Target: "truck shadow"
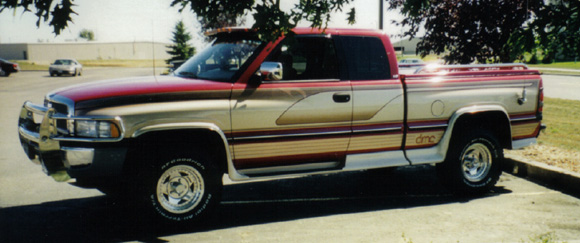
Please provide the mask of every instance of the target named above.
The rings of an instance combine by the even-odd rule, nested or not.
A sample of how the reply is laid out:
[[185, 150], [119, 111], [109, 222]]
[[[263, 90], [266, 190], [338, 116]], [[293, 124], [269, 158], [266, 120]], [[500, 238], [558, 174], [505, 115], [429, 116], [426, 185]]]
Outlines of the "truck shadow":
[[[345, 214], [360, 213], [462, 202], [467, 202], [475, 198], [458, 197], [453, 195], [438, 183], [433, 166], [416, 166], [399, 168], [391, 171], [384, 170], [353, 172], [286, 179], [280, 180], [230, 184], [225, 186], [221, 204], [210, 220], [199, 225], [183, 225], [178, 227], [160, 224], [149, 220], [129, 209], [130, 205], [120, 204], [105, 196], [49, 202], [37, 205], [20, 206], [0, 209], [0, 237], [6, 242], [64, 242], [93, 241], [100, 242], [133, 241], [160, 242], [164, 236], [201, 232], [245, 226]], [[497, 186], [493, 191], [477, 198], [494, 196], [512, 192]]]

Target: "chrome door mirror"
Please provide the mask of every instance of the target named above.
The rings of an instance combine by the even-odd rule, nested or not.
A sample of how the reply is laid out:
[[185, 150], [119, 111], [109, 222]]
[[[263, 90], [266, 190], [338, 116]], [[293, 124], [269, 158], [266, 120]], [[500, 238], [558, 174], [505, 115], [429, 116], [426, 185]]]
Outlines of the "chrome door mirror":
[[260, 71], [261, 75], [262, 76], [264, 81], [275, 81], [282, 80], [283, 74], [283, 68], [282, 63], [278, 62], [263, 62], [260, 67]]

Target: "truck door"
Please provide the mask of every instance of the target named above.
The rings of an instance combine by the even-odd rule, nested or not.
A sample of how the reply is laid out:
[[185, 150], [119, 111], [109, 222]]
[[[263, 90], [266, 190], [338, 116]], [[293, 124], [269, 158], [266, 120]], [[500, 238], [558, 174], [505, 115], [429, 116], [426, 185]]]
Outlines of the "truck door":
[[277, 80], [262, 81], [258, 84], [254, 83], [235, 85], [232, 95], [232, 135], [233, 139], [230, 143], [233, 149], [234, 165], [241, 173], [248, 175], [262, 175], [334, 169], [342, 167], [351, 133], [352, 103], [352, 90], [349, 82], [342, 80], [334, 40], [328, 35], [303, 36], [288, 37], [279, 44], [265, 60], [283, 68]]
[[390, 65], [397, 65], [394, 50], [385, 50], [388, 42], [379, 36], [339, 36], [340, 44], [345, 48], [339, 48], [343, 53], [353, 91], [353, 135], [349, 146], [345, 169], [362, 169], [392, 166], [409, 165], [402, 150], [402, 145], [404, 137], [404, 100], [402, 83]]

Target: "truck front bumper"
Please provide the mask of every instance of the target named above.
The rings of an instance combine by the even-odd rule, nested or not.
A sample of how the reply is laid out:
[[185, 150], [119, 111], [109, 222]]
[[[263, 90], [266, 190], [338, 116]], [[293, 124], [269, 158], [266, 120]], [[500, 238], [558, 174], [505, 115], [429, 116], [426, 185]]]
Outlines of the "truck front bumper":
[[[71, 178], [88, 177], [113, 176], [120, 175], [122, 171], [123, 165], [128, 148], [118, 147], [108, 143], [105, 147], [102, 143], [93, 143], [89, 141], [71, 141], [71, 139], [64, 138], [59, 134], [56, 119], [54, 119], [55, 113], [54, 109], [25, 102], [21, 110], [18, 127], [21, 145], [28, 157], [31, 161], [42, 166], [44, 172], [58, 181], [67, 181]], [[35, 114], [38, 120], [42, 119], [40, 123], [35, 123]]]

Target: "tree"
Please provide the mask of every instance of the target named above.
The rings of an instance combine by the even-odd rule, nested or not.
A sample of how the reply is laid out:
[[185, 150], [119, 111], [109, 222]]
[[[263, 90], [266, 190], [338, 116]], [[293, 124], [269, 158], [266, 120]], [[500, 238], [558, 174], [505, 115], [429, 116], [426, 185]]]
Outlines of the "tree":
[[80, 33], [79, 32], [79, 37], [85, 39], [89, 41], [93, 41], [94, 39], [94, 32], [92, 30], [82, 29]]
[[[255, 22], [252, 28], [256, 29], [261, 40], [272, 41], [282, 35], [289, 33], [291, 29], [297, 26], [300, 21], [305, 20], [311, 23], [311, 28], [326, 28], [331, 19], [331, 13], [342, 11], [343, 7], [354, 0], [300, 0], [290, 12], [285, 12], [280, 9], [280, 0], [263, 0], [258, 4], [253, 0], [223, 0], [217, 1], [213, 0], [174, 0], [170, 6], [180, 5], [182, 12], [188, 5], [196, 15], [202, 24], [202, 29], [205, 30], [238, 25], [241, 17], [252, 12]], [[353, 7], [348, 13], [347, 19], [351, 24], [355, 22], [355, 10]]]
[[76, 5], [72, 4], [73, 0], [61, 0], [55, 4], [53, 4], [53, 0], [2, 0], [0, 3], [0, 13], [7, 9], [13, 9], [22, 8], [24, 12], [32, 12], [32, 8], [33, 8], [38, 19], [36, 24], [39, 28], [41, 20], [44, 22], [49, 22], [49, 25], [53, 27], [53, 33], [58, 35], [68, 26], [68, 22], [72, 22], [72, 14], [77, 15], [77, 13], [73, 11], [72, 7]]
[[[263, 40], [271, 41], [282, 35], [291, 31], [300, 21], [305, 20], [311, 23], [311, 28], [326, 28], [331, 19], [331, 13], [342, 11], [345, 6], [354, 0], [300, 0], [289, 13], [280, 10], [280, 0], [264, 0], [257, 4], [255, 0], [173, 0], [171, 6], [181, 6], [179, 11], [182, 12], [188, 5], [197, 16], [204, 30], [214, 29], [224, 27], [236, 26], [243, 23], [243, 17], [251, 13], [255, 21], [253, 28], [257, 29], [259, 37]], [[41, 21], [48, 22], [54, 29], [56, 36], [72, 22], [72, 15], [74, 14], [72, 0], [61, 0], [51, 7], [52, 3], [60, 0], [0, 0], [0, 12], [6, 9], [24, 8], [24, 12], [32, 12], [31, 7], [35, 10], [38, 17], [37, 26], [39, 26]], [[355, 9], [351, 8], [346, 19], [352, 24], [355, 20]]]
[[[387, 0], [390, 10], [398, 10], [406, 17], [396, 24], [410, 28], [402, 35], [413, 38], [424, 25], [425, 36], [419, 43], [417, 48], [421, 55], [425, 56], [431, 53], [439, 54], [446, 53], [443, 58], [449, 63], [469, 63], [476, 61], [481, 63], [492, 62], [512, 62], [517, 55], [513, 55], [513, 46], [508, 44], [513, 33], [524, 30], [523, 24], [531, 18], [529, 12], [539, 9], [542, 5], [543, 0], [411, 0]], [[511, 39], [511, 44], [517, 40]]]
[[538, 44], [535, 47], [543, 52], [544, 58], [543, 62], [549, 63], [555, 60], [558, 55], [566, 59], [577, 59], [580, 55], [580, 1], [576, 0], [559, 0], [557, 1], [549, 1], [536, 13], [537, 17], [529, 26], [529, 31], [533, 34], [527, 38], [533, 40]]
[[166, 52], [171, 55], [170, 59], [166, 60], [166, 63], [170, 63], [173, 61], [182, 60], [186, 60], [195, 54], [195, 48], [187, 43], [192, 39], [192, 38], [189, 32], [186, 31], [183, 21], [180, 21], [176, 24], [172, 39], [173, 45], [166, 46], [170, 49]]

